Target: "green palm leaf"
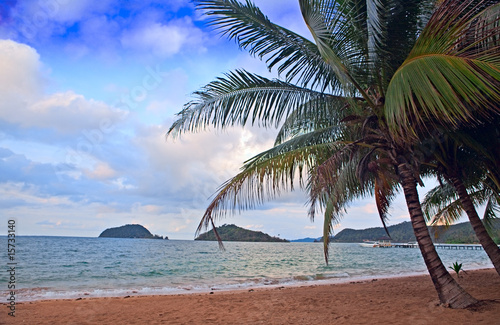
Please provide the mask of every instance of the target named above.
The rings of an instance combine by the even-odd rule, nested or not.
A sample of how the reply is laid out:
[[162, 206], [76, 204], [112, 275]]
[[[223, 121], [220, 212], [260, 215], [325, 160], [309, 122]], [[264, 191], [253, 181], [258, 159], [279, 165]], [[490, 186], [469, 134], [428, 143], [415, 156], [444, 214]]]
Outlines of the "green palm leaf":
[[323, 61], [316, 45], [306, 38], [278, 25], [274, 24], [250, 1], [243, 3], [232, 0], [212, 0], [210, 1], [195, 1], [197, 8], [202, 10], [210, 17], [209, 24], [220, 30], [222, 34], [236, 41], [240, 47], [246, 49], [252, 54], [262, 58], [266, 57], [266, 62], [269, 69], [276, 67], [279, 74], [285, 74], [287, 81], [296, 80], [302, 87], [318, 87], [324, 91], [329, 87], [334, 90], [338, 88], [338, 83], [329, 66]]
[[463, 11], [474, 12], [468, 7], [476, 5], [472, 1], [457, 5], [452, 1], [446, 1], [433, 16], [420, 36], [408, 58], [394, 75], [387, 90], [385, 114], [388, 122], [398, 134], [402, 135], [409, 130], [413, 136], [433, 125], [442, 124], [455, 129], [464, 123], [478, 123], [479, 118], [483, 119], [500, 113], [500, 108], [497, 104], [500, 100], [500, 31], [498, 18], [500, 11], [499, 4], [490, 7], [476, 15], [462, 15]]
[[[278, 196], [284, 191], [293, 191], [295, 178], [299, 176], [300, 186], [303, 186], [303, 174], [317, 164], [317, 160], [324, 160], [331, 148], [330, 144], [317, 144], [309, 146], [299, 145], [301, 141], [300, 137], [291, 140], [258, 155], [247, 161], [240, 173], [225, 183], [217, 190], [217, 194], [207, 209], [198, 228], [198, 232], [213, 224], [214, 220], [224, 217], [227, 213], [249, 209]], [[310, 134], [303, 137], [311, 137]], [[303, 142], [310, 142], [308, 139]]]
[[235, 125], [242, 125], [260, 123], [264, 126], [268, 126], [274, 123], [277, 124], [299, 106], [303, 111], [316, 110], [314, 103], [324, 103], [335, 97], [326, 94], [299, 87], [289, 83], [277, 80], [272, 80], [241, 70], [226, 74], [226, 78], [220, 78], [204, 87], [201, 91], [195, 92], [197, 99], [186, 104], [184, 109], [178, 114], [178, 118], [170, 128], [167, 135], [173, 134], [175, 136], [187, 131], [194, 132], [209, 125], [222, 128]]
[[483, 219], [485, 226], [488, 230], [493, 228], [493, 220], [497, 219], [500, 214], [500, 204], [499, 200], [494, 198], [490, 198], [487, 203], [485, 207], [485, 210]]
[[[428, 222], [432, 225], [443, 225], [448, 226], [453, 224], [460, 219], [464, 211], [454, 187], [448, 183], [444, 183], [428, 191], [422, 202], [423, 211]], [[498, 206], [499, 196], [487, 184], [487, 180], [468, 189], [472, 191], [469, 195], [472, 201], [475, 206], [486, 204], [484, 219], [485, 225], [491, 224], [491, 220], [496, 218], [496, 214], [498, 214]]]
[[[328, 251], [329, 239], [333, 232], [333, 228], [337, 225], [344, 214], [350, 203], [357, 199], [373, 195], [371, 189], [374, 183], [374, 179], [366, 180], [362, 184], [356, 174], [356, 170], [362, 157], [362, 151], [351, 151], [355, 146], [354, 144], [346, 145], [339, 143], [335, 152], [321, 164], [311, 170], [308, 185], [308, 189], [310, 194], [309, 203], [310, 207], [309, 212], [309, 216], [313, 221], [318, 210], [323, 211], [323, 232], [324, 254], [326, 262], [328, 263], [329, 255]], [[381, 214], [381, 219], [385, 227], [386, 215]], [[390, 195], [386, 195], [387, 203], [390, 199]]]
[[422, 206], [427, 222], [433, 225], [439, 224], [450, 225], [456, 222], [462, 216], [462, 210], [460, 202], [453, 186], [448, 183], [443, 183], [443, 184], [432, 189], [426, 194], [422, 202]]
[[349, 6], [335, 1], [323, 1], [319, 0], [315, 1], [299, 0], [301, 10], [304, 20], [312, 35], [323, 59], [331, 68], [340, 82], [343, 92], [348, 99], [356, 94], [360, 94], [368, 102], [370, 106], [375, 107], [375, 105], [362, 86], [355, 79], [355, 68], [349, 65], [350, 62], [356, 62], [357, 67], [366, 63], [364, 50], [366, 48], [359, 49], [349, 36], [352, 32], [349, 22], [351, 22], [350, 16], [344, 13], [349, 12]]
[[329, 97], [329, 101], [317, 102], [312, 105], [318, 109], [312, 110], [305, 110], [300, 108], [294, 111], [288, 116], [278, 132], [275, 142], [275, 146], [280, 144], [298, 135], [323, 129], [327, 129], [333, 127], [340, 132], [340, 128], [342, 124], [342, 119], [349, 114], [349, 111], [344, 97]]

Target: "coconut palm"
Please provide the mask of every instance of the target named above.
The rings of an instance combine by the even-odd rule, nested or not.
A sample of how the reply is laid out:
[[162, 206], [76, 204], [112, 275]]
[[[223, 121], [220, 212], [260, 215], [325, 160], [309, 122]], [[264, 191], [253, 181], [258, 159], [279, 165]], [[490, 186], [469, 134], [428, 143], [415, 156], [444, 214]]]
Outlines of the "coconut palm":
[[[467, 213], [463, 207], [460, 199], [454, 186], [448, 182], [441, 181], [440, 184], [427, 192], [422, 202], [423, 211], [427, 221], [432, 225], [439, 225], [450, 226], [459, 220], [464, 212]], [[500, 197], [493, 188], [492, 184], [477, 183], [477, 184], [466, 186], [469, 198], [474, 206], [484, 205], [483, 225], [486, 231], [491, 230], [500, 212]]]
[[[440, 180], [440, 185], [428, 192], [422, 203], [427, 220], [434, 224], [443, 224], [447, 226], [457, 221], [461, 216], [462, 212], [466, 212], [476, 236], [495, 267], [496, 271], [500, 276], [500, 249], [488, 233], [476, 210], [475, 205], [486, 204], [484, 221], [488, 224], [494, 218], [500, 202], [500, 192], [494, 181], [494, 177], [488, 169], [488, 164], [484, 164], [485, 156], [490, 156], [487, 161], [491, 160], [491, 155], [486, 150], [480, 150], [481, 144], [470, 139], [459, 143], [453, 138], [442, 136], [432, 153], [435, 163], [437, 174]], [[468, 142], [474, 145], [475, 150], [466, 147], [463, 142]], [[485, 153], [479, 157], [478, 152]], [[473, 190], [470, 195], [468, 189]], [[494, 139], [498, 143], [498, 138]]]
[[243, 4], [233, 0], [212, 0], [194, 2], [211, 17], [211, 24], [252, 54], [266, 59], [267, 66], [284, 76], [284, 80], [270, 80], [239, 69], [209, 84], [195, 94], [196, 99], [186, 104], [167, 134], [177, 135], [209, 126], [223, 128], [234, 125], [259, 124], [265, 126], [285, 124], [274, 147], [247, 162], [240, 173], [221, 187], [203, 217], [200, 227], [211, 225], [230, 210], [250, 208], [287, 190], [293, 189], [296, 178], [309, 192], [312, 218], [319, 206], [325, 212], [324, 233], [328, 234], [345, 207], [355, 198], [373, 193], [383, 219], [398, 183], [404, 191], [415, 234], [432, 279], [441, 301], [455, 308], [465, 307], [477, 302], [455, 282], [441, 262], [429, 235], [418, 197], [417, 185], [420, 181], [419, 161], [414, 154], [414, 144], [429, 135], [426, 126], [434, 124], [449, 128], [458, 128], [469, 121], [478, 122], [485, 115], [498, 114], [497, 108], [488, 103], [498, 99], [498, 47], [490, 44], [498, 41], [498, 7], [486, 1], [446, 1], [436, 10], [433, 1], [402, 0], [398, 1], [299, 1], [301, 12], [315, 42], [268, 21], [265, 15], [248, 0]]

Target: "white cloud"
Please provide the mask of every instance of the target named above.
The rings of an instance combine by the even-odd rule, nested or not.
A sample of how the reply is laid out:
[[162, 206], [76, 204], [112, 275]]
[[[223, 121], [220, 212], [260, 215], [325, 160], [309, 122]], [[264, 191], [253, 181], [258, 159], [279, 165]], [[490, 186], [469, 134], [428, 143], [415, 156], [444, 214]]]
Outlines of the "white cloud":
[[263, 229], [264, 227], [264, 225], [260, 224], [251, 224], [243, 226], [243, 228], [250, 229], [255, 229], [255, 230], [259, 229]]
[[334, 225], [333, 228], [334, 229], [342, 229], [344, 228], [342, 224], [343, 223], [338, 223]]
[[84, 172], [87, 177], [92, 179], [101, 180], [107, 180], [112, 178], [116, 176], [117, 172], [108, 165], [110, 164], [103, 162], [99, 162], [92, 170], [90, 169], [84, 169]]
[[41, 67], [40, 58], [36, 50], [26, 45], [15, 42], [11, 40], [0, 40], [0, 92], [2, 99], [0, 103], [0, 112], [8, 109], [11, 116], [14, 112], [17, 113], [17, 108], [11, 105], [17, 103], [26, 105], [31, 103], [33, 98], [41, 95], [43, 88], [43, 79], [41, 75]]
[[153, 23], [123, 32], [121, 42], [124, 48], [133, 49], [147, 53], [151, 52], [157, 56], [162, 57], [168, 57], [178, 53], [186, 47], [200, 51], [204, 51], [203, 42], [203, 32], [198, 28], [194, 26], [191, 19], [187, 17], [183, 19], [173, 20], [165, 24], [159, 23]]
[[101, 0], [97, 1], [91, 0], [65, 0], [59, 1], [38, 1], [37, 6], [33, 6], [34, 10], [39, 10], [45, 12], [52, 20], [63, 23], [68, 23], [70, 24], [83, 18], [91, 15], [109, 11], [114, 5], [115, 0]]
[[128, 179], [124, 177], [120, 177], [116, 179], [111, 182], [119, 188], [117, 189], [124, 190], [131, 190], [136, 188], [135, 186], [127, 183]]
[[361, 208], [362, 211], [368, 214], [374, 214], [378, 213], [377, 211], [376, 204], [374, 203], [370, 203], [368, 204], [367, 204], [362, 207]]
[[395, 223], [398, 222], [402, 221], [400, 220], [406, 221], [410, 220], [410, 218], [409, 214], [400, 214], [402, 215], [398, 215], [391, 217], [391, 220], [395, 220], [394, 224]]
[[18, 183], [8, 182], [1, 185], [0, 188], [0, 197], [4, 200], [18, 200], [23, 202], [29, 205], [53, 205], [66, 204], [69, 202], [66, 198], [60, 197], [53, 197], [42, 195], [40, 195], [38, 186], [30, 185], [25, 184], [27, 183]]
[[86, 129], [99, 128], [103, 125], [109, 125], [109, 127], [125, 118], [126, 113], [117, 109], [111, 107], [103, 102], [87, 99], [82, 95], [76, 94], [72, 91], [68, 91], [63, 93], [58, 93], [46, 96], [32, 105], [25, 108], [25, 115], [19, 115], [11, 118], [3, 117], [11, 123], [17, 123], [23, 126], [28, 127], [34, 126], [44, 128], [49, 128], [57, 130], [62, 133], [80, 133]]
[[88, 100], [82, 95], [69, 91], [47, 95], [43, 93], [45, 80], [41, 71], [41, 65], [38, 53], [32, 47], [9, 40], [0, 40], [0, 94], [0, 119], [12, 124], [25, 128], [34, 127], [55, 130], [63, 134], [80, 134], [85, 131], [89, 132], [93, 129], [103, 130], [103, 125], [107, 131], [114, 124], [119, 122], [126, 116], [124, 112], [114, 108], [100, 101]]
[[168, 174], [168, 186], [178, 189], [187, 186], [202, 192], [205, 198], [212, 194], [222, 182], [235, 175], [245, 160], [269, 147], [272, 140], [271, 138], [264, 141], [251, 130], [246, 130], [238, 128], [232, 129], [224, 133], [212, 132], [203, 132], [183, 135], [180, 139], [165, 138], [165, 134], [168, 129], [168, 125], [151, 126], [142, 130], [134, 139], [135, 145], [145, 151], [145, 155], [148, 159], [149, 169], [159, 172], [153, 175], [156, 180], [161, 174]]
[[157, 205], [148, 204], [144, 205], [140, 203], [135, 203], [132, 207], [132, 213], [139, 215], [146, 214], [157, 214], [161, 213], [164, 208], [164, 207]]
[[35, 1], [18, 1], [11, 12], [14, 18], [7, 23], [11, 24], [10, 28], [16, 31], [6, 35], [9, 35], [32, 41], [44, 40], [52, 36], [63, 34], [67, 27], [71, 26], [76, 22], [82, 21], [88, 18], [110, 10], [116, 0], [103, 0], [99, 1], [87, 0], [57, 0]]

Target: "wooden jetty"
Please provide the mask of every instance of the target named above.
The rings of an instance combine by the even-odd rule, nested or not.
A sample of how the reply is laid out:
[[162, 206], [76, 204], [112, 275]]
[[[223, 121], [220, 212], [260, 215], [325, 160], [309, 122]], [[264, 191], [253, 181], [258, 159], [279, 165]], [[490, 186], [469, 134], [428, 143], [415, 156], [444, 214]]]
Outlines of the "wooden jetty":
[[[436, 243], [434, 244], [436, 248], [451, 249], [455, 249], [460, 250], [458, 249], [475, 250], [481, 250], [484, 248], [479, 244], [446, 244]], [[401, 248], [418, 248], [418, 244], [416, 243], [392, 243], [392, 247]]]

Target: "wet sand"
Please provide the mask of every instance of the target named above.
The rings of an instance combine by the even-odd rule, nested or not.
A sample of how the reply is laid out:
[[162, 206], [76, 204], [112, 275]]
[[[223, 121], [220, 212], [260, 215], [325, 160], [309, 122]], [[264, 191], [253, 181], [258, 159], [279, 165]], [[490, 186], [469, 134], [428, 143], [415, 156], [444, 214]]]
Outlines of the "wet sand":
[[481, 301], [479, 305], [463, 310], [454, 310], [440, 305], [429, 275], [355, 282], [340, 284], [269, 288], [222, 292], [214, 291], [210, 293], [155, 296], [142, 296], [107, 298], [83, 298], [68, 300], [49, 300], [19, 303], [16, 305], [15, 318], [8, 316], [8, 309], [6, 303], [1, 305], [0, 324], [271, 324], [413, 324], [500, 324], [500, 278], [493, 269], [469, 271], [458, 279], [460, 285], [475, 297]]

